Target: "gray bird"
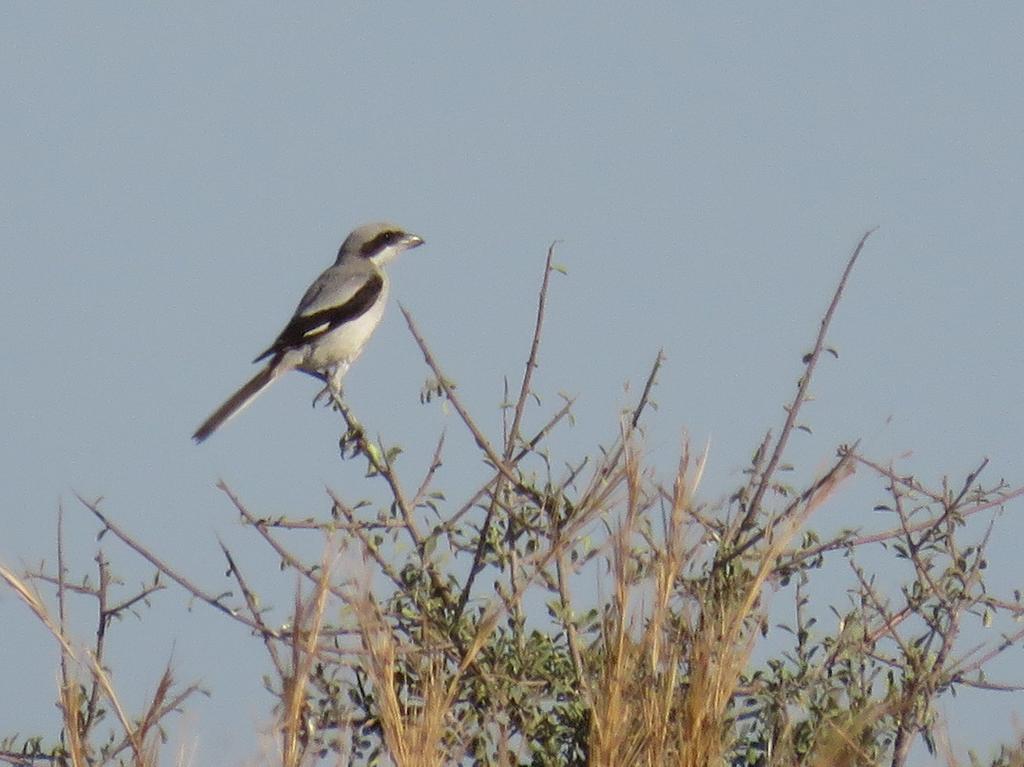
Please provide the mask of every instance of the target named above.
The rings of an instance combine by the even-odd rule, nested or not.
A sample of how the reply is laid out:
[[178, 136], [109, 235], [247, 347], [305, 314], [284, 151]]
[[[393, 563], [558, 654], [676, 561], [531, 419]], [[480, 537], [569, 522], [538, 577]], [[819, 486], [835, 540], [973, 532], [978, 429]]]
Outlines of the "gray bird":
[[383, 266], [400, 253], [423, 244], [423, 239], [389, 223], [371, 223], [359, 227], [352, 231], [340, 247], [336, 261], [312, 283], [299, 303], [292, 318], [271, 346], [253, 361], [269, 360], [265, 367], [222, 404], [194, 433], [193, 439], [200, 444], [228, 420], [243, 409], [282, 374], [295, 369], [311, 374], [325, 381], [329, 390], [340, 394], [341, 379], [361, 352], [382, 318], [389, 291], [389, 282]]

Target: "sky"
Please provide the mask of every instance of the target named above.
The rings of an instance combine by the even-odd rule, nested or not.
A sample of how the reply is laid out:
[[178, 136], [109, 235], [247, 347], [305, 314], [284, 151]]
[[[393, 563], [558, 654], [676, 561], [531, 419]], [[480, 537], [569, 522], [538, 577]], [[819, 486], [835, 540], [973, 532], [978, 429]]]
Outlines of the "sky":
[[[347, 231], [368, 220], [392, 219], [427, 240], [392, 266], [392, 299], [405, 305], [481, 423], [498, 436], [503, 380], [522, 372], [547, 247], [567, 272], [553, 280], [537, 387], [544, 404], [528, 421], [539, 425], [564, 391], [578, 397], [576, 425], [558, 443], [577, 451], [614, 437], [618, 410], [632, 402], [659, 348], [667, 355], [645, 444], [652, 464], [671, 472], [682, 433], [711, 451], [702, 493], [712, 500], [730, 492], [765, 429], [778, 427], [836, 279], [861, 234], [877, 226], [851, 279], [830, 337], [840, 356], [823, 364], [806, 417], [815, 433], [795, 439], [794, 457], [806, 477], [825, 466], [837, 443], [862, 439], [863, 451], [934, 484], [990, 458], [987, 478], [1022, 483], [1021, 204], [1024, 194], [1023, 6], [944, 3], [626, 4], [198, 3], [116, 5], [8, 3], [0, 14], [0, 141], [4, 153], [0, 181], [0, 320], [6, 353], [0, 392], [1, 563], [17, 566], [53, 560], [57, 508], [64, 506], [72, 569], [90, 568], [98, 529], [74, 497], [103, 498], [103, 509], [164, 557], [214, 589], [226, 587], [218, 535], [255, 564], [268, 560], [214, 484], [222, 478], [259, 513], [322, 514], [325, 485], [359, 498], [362, 472], [336, 459], [336, 417], [308, 406], [316, 384], [302, 375], [283, 380], [202, 447], [188, 438], [204, 417], [254, 371], [248, 364], [280, 331], [305, 287], [332, 259]], [[197, 763], [245, 763], [270, 708], [246, 634], [177, 593], [163, 593], [142, 622], [127, 621], [110, 654], [128, 661], [143, 647], [210, 689], [176, 734], [198, 742]], [[440, 428], [463, 437], [450, 411], [418, 402], [428, 371], [395, 305], [346, 381], [346, 397], [371, 430], [406, 447], [410, 475], [425, 464]], [[27, 733], [52, 729], [56, 648], [11, 593], [0, 595], [0, 730]], [[1013, 737], [1023, 699], [1004, 695], [992, 711], [950, 710], [954, 744], [981, 748]], [[1024, 531], [1019, 503], [1000, 520], [990, 576], [1005, 595], [1021, 584], [1015, 543]], [[100, 544], [130, 585], [147, 577], [137, 560], [107, 538]], [[151, 667], [120, 678], [130, 698], [155, 686]], [[840, 512], [868, 516], [869, 501]]]

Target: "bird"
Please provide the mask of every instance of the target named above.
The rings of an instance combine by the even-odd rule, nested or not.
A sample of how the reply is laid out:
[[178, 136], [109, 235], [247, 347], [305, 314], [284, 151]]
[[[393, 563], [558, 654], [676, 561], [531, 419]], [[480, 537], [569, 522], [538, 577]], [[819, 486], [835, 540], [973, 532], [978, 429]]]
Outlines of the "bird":
[[198, 445], [250, 403], [285, 372], [296, 370], [313, 375], [326, 383], [325, 391], [340, 395], [342, 378], [360, 353], [382, 319], [389, 292], [389, 282], [384, 266], [402, 252], [424, 244], [422, 238], [388, 222], [376, 222], [359, 226], [348, 235], [338, 250], [336, 261], [309, 286], [288, 323], [270, 346], [254, 359], [254, 363], [267, 360], [265, 366], [251, 379], [237, 390], [198, 427], [192, 438]]

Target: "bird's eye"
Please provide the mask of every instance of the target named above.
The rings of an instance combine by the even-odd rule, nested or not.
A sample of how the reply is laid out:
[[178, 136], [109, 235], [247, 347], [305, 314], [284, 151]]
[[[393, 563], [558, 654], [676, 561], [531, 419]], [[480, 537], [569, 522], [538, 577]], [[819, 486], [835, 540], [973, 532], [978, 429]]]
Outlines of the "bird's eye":
[[371, 257], [379, 253], [383, 249], [392, 245], [399, 241], [403, 236], [402, 231], [389, 230], [380, 233], [361, 247], [361, 253], [366, 257]]

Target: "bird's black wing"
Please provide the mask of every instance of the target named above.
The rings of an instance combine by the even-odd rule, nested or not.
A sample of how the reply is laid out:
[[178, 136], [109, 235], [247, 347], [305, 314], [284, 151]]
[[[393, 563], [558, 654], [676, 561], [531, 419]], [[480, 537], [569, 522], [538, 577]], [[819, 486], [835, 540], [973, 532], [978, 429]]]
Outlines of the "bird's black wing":
[[296, 314], [270, 347], [257, 357], [254, 362], [303, 346], [313, 339], [361, 316], [373, 305], [380, 295], [384, 286], [383, 278], [378, 274], [373, 274], [366, 283], [341, 304], [324, 308], [305, 314]]

